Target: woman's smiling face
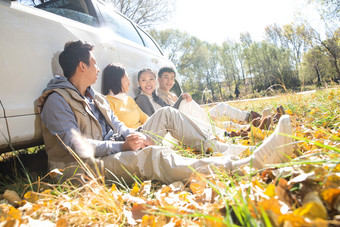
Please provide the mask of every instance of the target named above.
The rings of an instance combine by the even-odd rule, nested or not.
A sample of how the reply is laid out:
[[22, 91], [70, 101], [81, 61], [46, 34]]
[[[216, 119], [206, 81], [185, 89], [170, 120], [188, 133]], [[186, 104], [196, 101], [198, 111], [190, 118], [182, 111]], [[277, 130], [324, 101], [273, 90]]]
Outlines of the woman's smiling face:
[[140, 75], [139, 82], [138, 80], [139, 85], [144, 93], [148, 95], [152, 95], [152, 93], [155, 89], [156, 85], [156, 79], [155, 75], [151, 72], [150, 72], [146, 71], [148, 72], [144, 72]]

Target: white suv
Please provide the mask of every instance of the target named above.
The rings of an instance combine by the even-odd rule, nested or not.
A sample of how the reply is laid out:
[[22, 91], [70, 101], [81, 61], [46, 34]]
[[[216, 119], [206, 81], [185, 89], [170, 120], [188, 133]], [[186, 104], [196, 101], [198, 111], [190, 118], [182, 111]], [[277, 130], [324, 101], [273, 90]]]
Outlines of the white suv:
[[[35, 101], [40, 95], [49, 80], [55, 75], [63, 75], [58, 62], [58, 56], [67, 41], [83, 40], [95, 44], [94, 53], [101, 70], [108, 64], [114, 62], [123, 64], [127, 70], [132, 82], [129, 96], [135, 96], [137, 89], [137, 73], [141, 68], [148, 67], [156, 71], [163, 65], [173, 65], [163, 54], [156, 42], [145, 32], [130, 20], [99, 0], [74, 0], [70, 1], [60, 0], [51, 0], [35, 7], [26, 6], [16, 2], [0, 0], [0, 74], [1, 78], [0, 87], [0, 153], [11, 150], [9, 143], [16, 149], [35, 145], [42, 144], [41, 126], [39, 117], [34, 107]], [[101, 80], [100, 77], [94, 87], [97, 91], [101, 91]]]

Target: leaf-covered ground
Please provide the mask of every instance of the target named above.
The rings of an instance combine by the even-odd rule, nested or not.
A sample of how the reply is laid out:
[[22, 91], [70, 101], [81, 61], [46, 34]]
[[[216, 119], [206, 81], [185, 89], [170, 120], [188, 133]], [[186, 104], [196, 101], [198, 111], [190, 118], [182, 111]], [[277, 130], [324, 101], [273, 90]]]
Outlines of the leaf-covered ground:
[[[340, 89], [336, 88], [302, 95], [295, 94], [283, 95], [276, 98], [246, 102], [232, 103], [237, 108], [260, 111], [269, 107], [274, 113], [277, 106], [282, 105], [292, 121], [295, 146], [290, 162], [272, 166], [259, 171], [246, 166], [236, 172], [227, 172], [215, 169], [212, 175], [206, 176], [195, 174], [189, 182], [175, 182], [167, 186], [159, 182], [141, 181], [137, 179], [135, 184], [130, 186], [122, 184], [104, 185], [101, 179], [90, 181], [84, 185], [60, 184], [53, 184], [53, 176], [60, 174], [56, 171], [51, 172], [48, 176], [26, 185], [17, 190], [7, 190], [3, 195], [0, 204], [0, 226], [128, 226], [132, 225], [145, 226], [282, 226], [340, 226]], [[273, 123], [267, 132], [254, 128], [246, 138], [236, 137], [228, 140], [235, 143], [249, 144], [258, 146], [277, 126]], [[199, 159], [203, 153], [185, 147], [185, 153]], [[227, 127], [226, 131], [233, 131], [232, 127]], [[221, 122], [216, 122], [217, 126], [222, 126]], [[211, 151], [210, 156], [218, 155]], [[249, 155], [246, 151], [241, 157]]]

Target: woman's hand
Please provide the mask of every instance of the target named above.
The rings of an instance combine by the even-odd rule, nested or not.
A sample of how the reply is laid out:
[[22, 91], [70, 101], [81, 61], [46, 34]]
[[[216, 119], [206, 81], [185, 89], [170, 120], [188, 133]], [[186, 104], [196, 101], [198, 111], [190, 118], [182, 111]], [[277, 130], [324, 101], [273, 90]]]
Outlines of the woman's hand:
[[187, 103], [188, 102], [192, 101], [192, 98], [190, 94], [189, 93], [185, 93], [181, 95], [183, 96], [182, 97], [185, 99], [186, 99]]

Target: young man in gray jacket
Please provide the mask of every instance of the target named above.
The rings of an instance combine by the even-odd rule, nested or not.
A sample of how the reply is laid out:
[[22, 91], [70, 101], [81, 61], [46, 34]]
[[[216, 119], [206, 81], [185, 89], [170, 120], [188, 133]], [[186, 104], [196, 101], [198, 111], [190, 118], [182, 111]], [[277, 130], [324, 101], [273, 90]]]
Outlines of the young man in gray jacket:
[[[48, 161], [51, 169], [56, 168], [62, 169], [77, 165], [77, 161], [70, 153], [67, 147], [71, 148], [81, 159], [94, 161], [106, 169], [105, 176], [109, 179], [123, 178], [127, 183], [134, 182], [130, 175], [135, 175], [141, 179], [158, 180], [168, 183], [187, 180], [192, 175], [192, 170], [189, 166], [201, 173], [210, 173], [210, 164], [227, 170], [233, 170], [242, 165], [252, 163], [254, 167], [261, 168], [266, 164], [285, 161], [292, 151], [291, 138], [277, 134], [280, 133], [291, 134], [292, 130], [289, 117], [285, 116], [281, 118], [276, 130], [261, 146], [256, 149], [250, 157], [235, 161], [233, 155], [241, 152], [234, 145], [219, 142], [205, 131], [201, 129], [185, 115], [173, 108], [163, 108], [155, 113], [143, 126], [140, 130], [129, 129], [114, 116], [104, 96], [94, 91], [91, 87], [96, 81], [100, 70], [97, 66], [92, 50], [92, 45], [83, 41], [67, 42], [59, 57], [59, 61], [64, 73], [64, 77], [57, 77], [51, 80], [39, 98], [37, 106], [41, 116], [43, 129], [43, 136], [48, 156]], [[211, 148], [216, 152], [222, 152], [224, 156], [199, 159], [185, 158], [166, 147], [157, 146], [153, 143], [163, 137], [169, 131], [172, 136], [187, 145], [205, 150]], [[72, 171], [65, 171], [65, 177], [70, 177], [75, 169], [71, 167]]]

